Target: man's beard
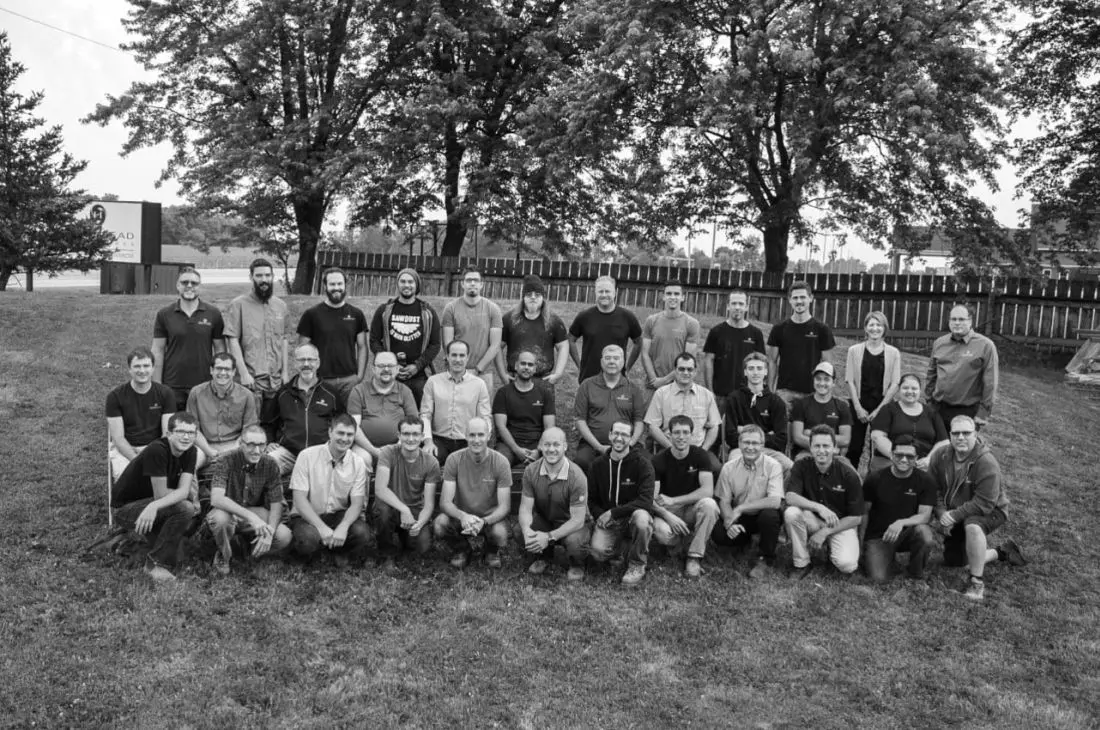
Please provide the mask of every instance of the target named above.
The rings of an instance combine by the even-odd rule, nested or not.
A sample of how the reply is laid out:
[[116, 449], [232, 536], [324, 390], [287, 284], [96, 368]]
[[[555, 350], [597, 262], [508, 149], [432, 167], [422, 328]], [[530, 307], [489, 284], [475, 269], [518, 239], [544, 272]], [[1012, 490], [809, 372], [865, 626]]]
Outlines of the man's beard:
[[346, 292], [342, 291], [328, 291], [326, 295], [330, 303], [337, 305], [341, 304], [346, 299]]
[[253, 289], [255, 296], [262, 301], [266, 301], [270, 299], [273, 293], [273, 287], [270, 283], [262, 282], [253, 282]]

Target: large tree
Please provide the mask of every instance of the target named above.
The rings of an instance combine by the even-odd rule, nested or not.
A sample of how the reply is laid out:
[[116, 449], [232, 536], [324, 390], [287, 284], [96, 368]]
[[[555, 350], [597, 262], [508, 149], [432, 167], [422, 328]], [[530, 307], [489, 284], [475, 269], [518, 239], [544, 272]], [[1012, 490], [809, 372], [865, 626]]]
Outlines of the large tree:
[[64, 152], [60, 126], [42, 129], [43, 120], [34, 114], [44, 97], [40, 91], [24, 95], [16, 90], [16, 83], [26, 68], [13, 58], [7, 34], [0, 31], [0, 291], [5, 290], [14, 271], [32, 269], [41, 273], [55, 273], [67, 270], [87, 271], [100, 263], [108, 254], [114, 240], [94, 222], [79, 215], [89, 199], [83, 192], [70, 187], [86, 164]]
[[1059, 249], [1074, 255], [1082, 264], [1096, 263], [1100, 249], [1100, 109], [1100, 3], [1074, 0], [1053, 1], [1047, 0], [1028, 5], [1034, 19], [1014, 36], [1008, 50], [1014, 62], [1011, 87], [1014, 112], [1032, 117], [1039, 125], [1039, 134], [1018, 144], [1016, 157], [1022, 172], [1021, 191], [1031, 195], [1036, 208], [1033, 225], [1053, 232]]
[[763, 235], [767, 271], [785, 271], [791, 237], [807, 235], [813, 222], [852, 229], [868, 240], [885, 244], [895, 223], [918, 222], [962, 231], [985, 230], [993, 220], [990, 210], [970, 193], [978, 179], [995, 188], [993, 177], [1001, 151], [999, 118], [998, 73], [984, 37], [1001, 20], [995, 5], [975, 0], [752, 0], [733, 3], [704, 0], [592, 0], [592, 13], [603, 25], [605, 70], [577, 84], [581, 94], [601, 93], [626, 100], [649, 148], [654, 130], [662, 130], [668, 188], [686, 218], [721, 217], [731, 230], [754, 225]]
[[156, 75], [153, 81], [134, 83], [127, 93], [99, 106], [89, 119], [104, 124], [121, 118], [131, 132], [123, 153], [167, 141], [174, 150], [162, 178], [178, 180], [183, 193], [197, 209], [239, 216], [248, 224], [268, 229], [270, 239], [296, 238], [299, 255], [293, 291], [308, 292], [314, 276], [320, 231], [335, 200], [353, 189], [376, 191], [376, 198], [389, 200], [405, 167], [377, 142], [386, 116], [392, 112], [388, 91], [407, 68], [422, 30], [417, 24], [414, 0], [275, 0], [259, 3], [236, 0], [129, 0], [133, 7], [123, 25], [140, 39], [126, 46]]

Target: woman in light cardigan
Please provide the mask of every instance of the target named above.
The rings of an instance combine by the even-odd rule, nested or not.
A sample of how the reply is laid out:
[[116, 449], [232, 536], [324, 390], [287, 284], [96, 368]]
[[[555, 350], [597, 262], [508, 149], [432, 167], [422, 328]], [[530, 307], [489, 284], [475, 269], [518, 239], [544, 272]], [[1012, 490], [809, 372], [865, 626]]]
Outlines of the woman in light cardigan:
[[901, 375], [901, 357], [897, 348], [885, 343], [884, 338], [889, 326], [886, 316], [882, 311], [872, 311], [866, 317], [863, 324], [867, 336], [864, 341], [850, 347], [847, 353], [846, 378], [853, 417], [852, 434], [847, 456], [852, 465], [858, 469], [864, 450], [870, 423], [884, 405], [892, 401], [898, 389]]

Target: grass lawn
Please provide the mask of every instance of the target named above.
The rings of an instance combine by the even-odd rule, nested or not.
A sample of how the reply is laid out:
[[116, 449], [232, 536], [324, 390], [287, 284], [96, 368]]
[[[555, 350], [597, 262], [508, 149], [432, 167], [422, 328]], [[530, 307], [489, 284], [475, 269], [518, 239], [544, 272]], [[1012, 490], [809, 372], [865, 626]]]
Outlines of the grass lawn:
[[[236, 567], [229, 579], [217, 579], [202, 561], [187, 565], [174, 585], [159, 587], [112, 554], [82, 552], [106, 527], [104, 395], [127, 377], [123, 357], [132, 346], [150, 343], [153, 314], [171, 298], [107, 296], [76, 290], [0, 294], [0, 469], [6, 525], [0, 536], [0, 725], [16, 727], [654, 727], [904, 727], [1079, 728], [1100, 723], [1100, 551], [1095, 538], [1098, 404], [1061, 385], [1062, 372], [1002, 356], [1002, 390], [988, 438], [1003, 467], [1012, 504], [1004, 534], [1016, 537], [1032, 563], [1023, 569], [989, 568], [986, 603], [972, 606], [957, 591], [964, 573], [935, 567], [923, 583], [897, 578], [883, 588], [821, 570], [797, 584], [778, 574], [756, 583], [744, 578], [745, 558], [711, 552], [702, 579], [688, 582], [670, 560], [657, 558], [639, 589], [622, 589], [617, 574], [595, 571], [580, 585], [566, 585], [561, 569], [529, 578], [514, 547], [496, 574], [476, 565], [458, 574], [438, 558], [404, 564], [395, 575], [271, 561]], [[573, 367], [559, 390], [559, 413], [570, 414], [576, 385]], [[223, 307], [239, 289], [210, 286], [207, 296]], [[924, 357], [906, 354], [904, 368], [924, 372]], [[290, 297], [295, 316], [316, 299]], [[355, 300], [368, 314], [382, 300]], [[578, 305], [557, 308], [569, 322]]]

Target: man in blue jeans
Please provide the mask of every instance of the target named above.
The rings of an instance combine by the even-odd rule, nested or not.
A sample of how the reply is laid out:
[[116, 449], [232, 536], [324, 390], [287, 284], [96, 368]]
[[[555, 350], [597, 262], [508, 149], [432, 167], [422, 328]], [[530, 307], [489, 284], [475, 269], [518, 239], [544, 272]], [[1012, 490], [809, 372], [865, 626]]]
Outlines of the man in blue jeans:
[[148, 444], [129, 464], [113, 485], [111, 500], [119, 524], [141, 535], [150, 535], [154, 540], [145, 565], [145, 572], [156, 582], [174, 581], [175, 577], [168, 569], [178, 563], [181, 543], [197, 511], [189, 499], [190, 488], [195, 476], [197, 449], [193, 446], [199, 426], [194, 416], [182, 410], [168, 418], [168, 434]]
[[872, 581], [881, 582], [889, 578], [894, 565], [895, 552], [909, 552], [907, 573], [911, 578], [921, 579], [935, 538], [929, 525], [937, 493], [936, 483], [926, 472], [916, 469], [917, 451], [914, 438], [908, 434], [901, 434], [892, 443], [891, 466], [871, 473], [862, 486], [867, 513], [864, 541], [864, 567]]

